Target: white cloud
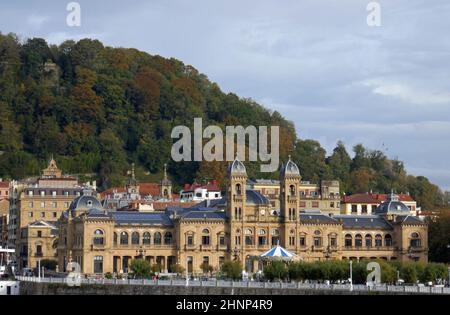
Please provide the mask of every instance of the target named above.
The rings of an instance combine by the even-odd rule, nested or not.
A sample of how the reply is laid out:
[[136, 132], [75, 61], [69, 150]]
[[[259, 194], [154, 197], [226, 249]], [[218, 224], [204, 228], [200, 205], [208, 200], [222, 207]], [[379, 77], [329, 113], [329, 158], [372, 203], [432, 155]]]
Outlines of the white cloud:
[[363, 85], [372, 88], [372, 92], [379, 95], [393, 97], [405, 102], [420, 105], [431, 105], [450, 104], [450, 93], [445, 91], [436, 91], [430, 90], [425, 87], [413, 87], [403, 83], [396, 83], [383, 79], [372, 79], [361, 82]]

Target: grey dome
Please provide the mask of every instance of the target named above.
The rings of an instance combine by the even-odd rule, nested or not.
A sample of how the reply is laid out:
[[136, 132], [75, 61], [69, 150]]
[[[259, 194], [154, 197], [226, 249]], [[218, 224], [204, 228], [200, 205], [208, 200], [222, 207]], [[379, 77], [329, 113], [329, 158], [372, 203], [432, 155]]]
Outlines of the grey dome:
[[283, 164], [281, 170], [281, 175], [284, 176], [300, 176], [300, 172], [298, 166], [289, 158], [289, 160], [285, 163], [287, 164]]
[[399, 196], [395, 194], [392, 192], [388, 197], [386, 201], [381, 204], [380, 206], [375, 209], [375, 214], [395, 214], [408, 215], [410, 212], [409, 208], [403, 203], [399, 200]]
[[243, 163], [236, 158], [229, 166], [228, 169], [228, 174], [231, 175], [247, 175], [246, 170], [246, 169]]
[[82, 195], [73, 200], [69, 208], [71, 210], [83, 211], [87, 211], [93, 208], [100, 209], [102, 209], [102, 205], [98, 199], [92, 196], [88, 195]]
[[269, 205], [270, 203], [270, 201], [263, 195], [257, 191], [253, 190], [246, 190], [246, 204], [251, 205]]

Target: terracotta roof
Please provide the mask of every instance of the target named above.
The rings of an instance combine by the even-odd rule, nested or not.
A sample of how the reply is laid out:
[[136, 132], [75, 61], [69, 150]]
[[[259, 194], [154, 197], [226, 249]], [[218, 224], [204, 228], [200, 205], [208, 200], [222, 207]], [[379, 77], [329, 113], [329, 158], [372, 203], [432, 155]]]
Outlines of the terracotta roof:
[[343, 196], [342, 202], [347, 203], [359, 203], [376, 204], [380, 203], [380, 201], [372, 196], [373, 195], [365, 193], [361, 193], [359, 194], [355, 194], [347, 196]]
[[[388, 194], [384, 194], [364, 193], [358, 193], [360, 194], [355, 194], [343, 197], [342, 200], [343, 203], [360, 203], [375, 204], [379, 204], [387, 200], [387, 198]], [[406, 194], [398, 194], [399, 198], [400, 201], [405, 202], [414, 202], [414, 200], [410, 195]]]
[[147, 195], [158, 196], [160, 195], [160, 187], [159, 183], [139, 183], [139, 191], [141, 196], [143, 197]]
[[194, 182], [192, 185], [186, 184], [185, 183], [183, 191], [187, 192], [188, 191], [193, 191], [198, 188], [202, 188], [207, 190], [210, 191], [220, 191], [219, 183], [215, 180], [211, 181], [213, 182], [207, 182], [207, 184], [206, 185], [202, 185]]
[[0, 188], [9, 188], [9, 182], [7, 181], [0, 181]]

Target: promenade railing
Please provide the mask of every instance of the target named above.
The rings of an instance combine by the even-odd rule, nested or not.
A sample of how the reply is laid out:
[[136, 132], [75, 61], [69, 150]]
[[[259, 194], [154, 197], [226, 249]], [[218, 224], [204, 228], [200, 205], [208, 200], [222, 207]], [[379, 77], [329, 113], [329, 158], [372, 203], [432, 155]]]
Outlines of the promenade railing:
[[[93, 284], [118, 285], [139, 285], [162, 286], [181, 286], [204, 287], [244, 288], [279, 289], [317, 290], [342, 291], [348, 291], [396, 293], [444, 294], [450, 294], [450, 288], [441, 286], [425, 286], [389, 285], [383, 284], [370, 286], [366, 285], [334, 284], [307, 283], [295, 282], [268, 282], [246, 281], [214, 280], [205, 280], [207, 281], [195, 280], [176, 279], [166, 280], [158, 279], [153, 280], [145, 279], [104, 279], [81, 278], [78, 283], [82, 285]], [[16, 279], [25, 282], [56, 283], [65, 284], [73, 284], [73, 280], [66, 278], [52, 278], [17, 276]]]

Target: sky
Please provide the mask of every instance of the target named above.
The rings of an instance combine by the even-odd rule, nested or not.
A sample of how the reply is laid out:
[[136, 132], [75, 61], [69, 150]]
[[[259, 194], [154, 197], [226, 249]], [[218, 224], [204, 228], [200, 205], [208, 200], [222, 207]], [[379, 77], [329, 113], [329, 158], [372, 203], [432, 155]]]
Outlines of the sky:
[[367, 148], [381, 150], [390, 157], [404, 161], [409, 174], [426, 176], [445, 190], [450, 190], [450, 4], [447, 0], [378, 0], [381, 26], [369, 26], [367, 22], [369, 0], [238, 0], [97, 0], [78, 0], [81, 10], [81, 26], [71, 27], [66, 24], [68, 1], [12, 1], [0, 0], [0, 32], [5, 33], [14, 32], [22, 38], [43, 37], [50, 43], [58, 44], [67, 39], [96, 38], [110, 46], [138, 48], [151, 54], [177, 58], [206, 74], [211, 81], [217, 82], [224, 92], [233, 92], [242, 97], [250, 97], [270, 109], [276, 110], [295, 123], [298, 136], [303, 139], [317, 139], [330, 155], [338, 140], [343, 140], [349, 152], [356, 143], [363, 143]]

